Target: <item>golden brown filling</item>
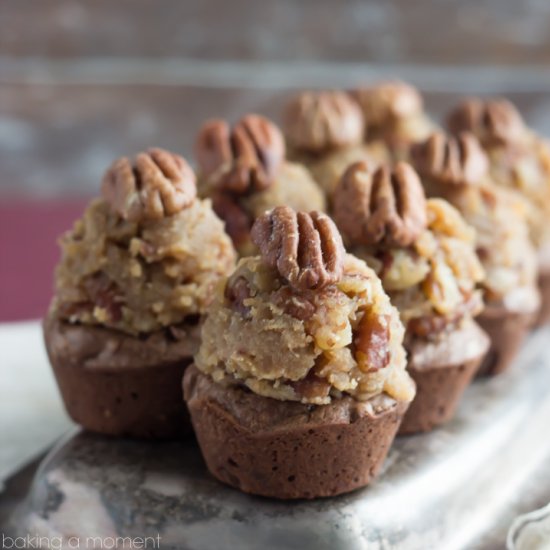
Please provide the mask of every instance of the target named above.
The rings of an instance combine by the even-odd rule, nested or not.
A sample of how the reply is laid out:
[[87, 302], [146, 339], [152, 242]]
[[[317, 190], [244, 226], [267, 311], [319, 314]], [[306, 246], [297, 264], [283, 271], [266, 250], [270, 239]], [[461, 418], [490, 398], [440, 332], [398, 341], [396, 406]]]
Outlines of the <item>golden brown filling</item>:
[[56, 294], [53, 305], [54, 311], [60, 318], [73, 322], [111, 327], [131, 334], [148, 333], [191, 319], [202, 313], [211, 301], [214, 287], [219, 279], [231, 272], [235, 261], [235, 252], [221, 222], [214, 214], [208, 201], [195, 200], [187, 207], [173, 215], [154, 220], [143, 220], [139, 223], [124, 220], [112, 211], [104, 199], [95, 199], [87, 208], [82, 219], [61, 239], [62, 257], [56, 272]]
[[517, 109], [507, 100], [496, 98], [484, 100], [476, 98], [470, 98], [456, 106], [449, 114], [447, 123], [450, 130], [455, 135], [463, 131], [472, 132], [481, 142], [489, 159], [489, 174], [492, 181], [501, 186], [518, 191], [526, 201], [527, 217], [531, 238], [537, 249], [543, 249], [550, 240], [550, 227], [547, 222], [550, 211], [550, 147], [547, 141], [528, 128]]
[[462, 319], [479, 313], [483, 301], [475, 286], [484, 278], [484, 272], [474, 250], [475, 232], [465, 222], [456, 209], [441, 199], [428, 199], [427, 204], [427, 227], [411, 245], [406, 247], [372, 246], [353, 247], [352, 251], [359, 257], [365, 259], [381, 278], [385, 289], [400, 312], [402, 320], [410, 332], [422, 336], [429, 336], [457, 323]]
[[521, 143], [511, 145], [495, 147], [487, 150], [490, 162], [490, 175], [495, 183], [518, 191], [524, 198], [531, 238], [537, 247], [541, 247], [550, 240], [550, 227], [548, 223], [548, 217], [550, 213], [550, 147], [547, 142], [532, 134], [528, 134]]
[[372, 144], [362, 144], [340, 148], [314, 158], [304, 158], [302, 160], [309, 168], [315, 180], [323, 190], [328, 198], [331, 199], [341, 177], [349, 165], [355, 162], [363, 161], [374, 167], [379, 166], [390, 161], [389, 151], [382, 142], [377, 142]]
[[[464, 218], [476, 231], [476, 250], [485, 271], [486, 276], [480, 285], [484, 292], [484, 298], [487, 303], [501, 304], [511, 295], [522, 288], [535, 289], [537, 282], [537, 256], [528, 234], [528, 230], [525, 220], [525, 210], [523, 201], [514, 193], [489, 184], [456, 191], [449, 199], [461, 212]], [[522, 305], [527, 309], [536, 308], [536, 292], [531, 292], [532, 298], [535, 303]]]
[[390, 302], [375, 274], [359, 259], [346, 255], [343, 277], [337, 282], [315, 290], [298, 290], [287, 283], [274, 268], [268, 267], [258, 256], [242, 259], [234, 273], [219, 292], [202, 329], [202, 346], [195, 360], [199, 369], [211, 375], [215, 381], [232, 383], [238, 381], [258, 394], [278, 399], [318, 404], [329, 403], [333, 397], [346, 393], [359, 400], [365, 400], [385, 392], [397, 400], [410, 401], [414, 395], [414, 385], [405, 370], [405, 354], [402, 346], [403, 329], [397, 312]]
[[471, 132], [462, 132], [456, 137], [437, 132], [424, 142], [413, 146], [411, 153], [412, 161], [422, 178], [423, 186], [429, 196], [445, 198], [459, 210], [464, 218], [476, 231], [476, 250], [487, 275], [480, 285], [484, 292], [484, 301], [499, 306], [506, 304], [521, 292], [524, 303], [520, 306], [526, 310], [534, 310], [537, 306], [537, 259], [535, 250], [529, 239], [526, 217], [526, 201], [516, 191], [495, 185], [489, 174], [489, 161], [477, 138]]
[[285, 161], [285, 143], [279, 128], [269, 120], [259, 115], [247, 114], [231, 128], [225, 120], [212, 120], [205, 123], [198, 133], [195, 149], [199, 172], [199, 195], [212, 199], [214, 210], [226, 224], [226, 229], [240, 255], [251, 255], [257, 251], [250, 239], [250, 230], [256, 218], [266, 210], [282, 205], [287, 205], [298, 210], [325, 210], [325, 202], [323, 194], [305, 167]]
[[280, 205], [287, 205], [296, 210], [325, 210], [326, 204], [322, 191], [305, 168], [298, 164], [285, 161], [279, 166], [269, 187], [263, 190], [238, 195], [219, 192], [215, 179], [200, 178], [198, 190], [201, 196], [212, 198], [215, 211], [225, 223], [227, 232], [231, 237], [240, 255], [244, 256], [254, 254], [257, 250], [250, 240], [250, 230], [255, 219], [265, 211]]

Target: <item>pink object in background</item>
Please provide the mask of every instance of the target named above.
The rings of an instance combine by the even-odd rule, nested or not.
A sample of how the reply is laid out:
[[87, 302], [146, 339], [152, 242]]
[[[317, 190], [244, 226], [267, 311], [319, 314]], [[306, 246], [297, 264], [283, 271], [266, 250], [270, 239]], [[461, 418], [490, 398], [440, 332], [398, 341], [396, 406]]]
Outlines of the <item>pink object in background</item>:
[[53, 285], [53, 271], [59, 256], [58, 237], [64, 232], [69, 229], [82, 212], [86, 201], [82, 199], [76, 199], [64, 201], [46, 201], [17, 199], [13, 200], [2, 200], [0, 207], [0, 322], [13, 321], [42, 317], [45, 313], [52, 295]]

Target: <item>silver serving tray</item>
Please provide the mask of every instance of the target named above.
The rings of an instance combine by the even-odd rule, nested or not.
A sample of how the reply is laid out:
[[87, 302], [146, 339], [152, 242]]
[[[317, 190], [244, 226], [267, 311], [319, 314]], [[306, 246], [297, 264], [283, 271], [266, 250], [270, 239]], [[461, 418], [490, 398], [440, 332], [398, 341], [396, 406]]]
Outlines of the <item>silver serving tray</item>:
[[[550, 494], [550, 328], [532, 334], [511, 371], [497, 378], [477, 380], [467, 391], [455, 421], [430, 434], [396, 439], [380, 478], [367, 488], [342, 497], [314, 501], [284, 502], [248, 496], [218, 483], [208, 475], [195, 442], [155, 444], [105, 438], [84, 433], [73, 433], [52, 450], [38, 470], [27, 498], [12, 514], [9, 532], [19, 536], [79, 537], [82, 542], [88, 537], [152, 537], [163, 547], [190, 550], [214, 550], [221, 548], [276, 550], [344, 550], [503, 548], [514, 518], [548, 503]], [[513, 549], [518, 535], [508, 536], [508, 548]]]

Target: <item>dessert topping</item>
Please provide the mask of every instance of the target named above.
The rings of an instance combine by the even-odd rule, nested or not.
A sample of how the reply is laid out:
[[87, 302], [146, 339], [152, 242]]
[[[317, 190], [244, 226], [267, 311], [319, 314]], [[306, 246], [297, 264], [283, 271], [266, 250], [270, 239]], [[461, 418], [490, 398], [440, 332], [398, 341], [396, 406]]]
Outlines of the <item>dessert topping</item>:
[[339, 227], [353, 245], [371, 245], [382, 242], [390, 246], [408, 246], [420, 235], [427, 225], [426, 201], [423, 189], [417, 174], [411, 166], [400, 161], [393, 170], [384, 166], [372, 172], [364, 162], [359, 162], [350, 166], [344, 174], [335, 194], [334, 203], [334, 218]]
[[462, 132], [457, 137], [447, 136], [441, 132], [434, 132], [425, 142], [412, 145], [412, 161], [416, 169], [421, 176], [430, 178], [442, 184], [456, 186], [476, 185], [488, 171], [488, 160], [477, 139], [474, 135], [468, 132]]
[[295, 148], [313, 153], [318, 153], [341, 147], [361, 143], [363, 135], [363, 118], [360, 108], [347, 93], [335, 91], [316, 92], [303, 92], [288, 103], [285, 113], [285, 133], [290, 144]]
[[526, 127], [520, 114], [512, 103], [504, 99], [494, 99], [485, 101], [473, 98], [463, 102], [452, 111], [448, 119], [448, 127], [453, 134], [457, 134], [463, 131], [469, 131], [475, 134], [484, 146], [501, 145], [516, 141], [525, 133]]
[[343, 270], [344, 249], [341, 237], [334, 223], [327, 215], [315, 211], [310, 213], [296, 212], [289, 207], [282, 206], [265, 213], [256, 220], [251, 231], [252, 241], [259, 247], [264, 263], [277, 270], [296, 290], [319, 289], [340, 280]]
[[360, 88], [354, 91], [354, 96], [362, 109], [367, 127], [374, 126], [379, 127], [392, 120], [398, 119], [416, 114], [422, 111], [423, 107], [422, 98], [417, 89], [412, 86], [402, 82], [385, 82], [373, 87], [368, 87]]
[[138, 154], [133, 161], [126, 157], [120, 158], [114, 162], [104, 175], [101, 190], [103, 197], [120, 217], [131, 222], [139, 222], [149, 220], [156, 220], [173, 215], [187, 207], [193, 202], [196, 196], [196, 179], [193, 171], [183, 157], [162, 149], [154, 148]]
[[249, 114], [244, 117], [231, 129], [226, 121], [218, 119], [206, 122], [199, 132], [195, 147], [196, 158], [202, 174], [207, 178], [214, 177], [220, 190], [237, 194], [244, 194], [250, 191], [259, 191], [265, 189], [270, 185], [277, 170], [285, 157], [285, 146], [283, 137], [277, 126], [267, 119], [259, 115]]

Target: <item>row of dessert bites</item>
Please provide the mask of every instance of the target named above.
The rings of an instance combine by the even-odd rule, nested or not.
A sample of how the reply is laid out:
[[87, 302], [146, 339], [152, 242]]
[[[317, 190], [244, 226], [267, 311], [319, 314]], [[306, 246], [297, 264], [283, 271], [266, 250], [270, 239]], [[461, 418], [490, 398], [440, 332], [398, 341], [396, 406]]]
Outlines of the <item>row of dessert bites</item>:
[[[533, 212], [542, 198], [548, 204], [548, 177], [541, 140], [524, 127], [522, 156], [532, 169], [521, 178], [509, 167], [508, 181], [499, 180], [493, 173], [501, 169], [498, 157], [493, 160], [474, 134], [502, 127], [494, 110], [513, 120], [515, 111], [510, 104], [488, 102], [471, 125], [451, 138], [436, 130], [422, 110], [418, 94], [408, 86], [392, 85], [356, 93], [355, 99], [344, 93], [302, 94], [289, 104], [286, 115], [286, 139], [290, 157], [307, 167], [326, 195], [329, 210], [340, 229], [351, 255], [346, 257], [341, 278], [326, 278], [327, 264], [337, 262], [326, 252], [334, 238], [321, 227], [319, 214], [309, 216], [269, 204], [273, 210], [257, 219], [248, 235], [262, 254], [242, 261], [204, 322], [202, 348], [185, 376], [185, 395], [209, 470], [222, 481], [251, 493], [294, 498], [337, 494], [365, 484], [378, 469], [413, 393], [395, 343], [400, 339], [390, 311], [373, 306], [350, 308], [348, 275], [358, 256], [377, 272], [405, 327], [404, 346], [408, 354], [408, 371], [416, 383], [417, 394], [400, 425], [401, 434], [428, 430], [450, 418], [464, 389], [478, 369], [490, 342], [474, 320], [477, 314], [494, 341], [484, 368], [489, 373], [505, 369], [539, 309], [537, 249], [541, 250], [541, 229]], [[268, 139], [255, 148], [260, 166], [269, 153]], [[538, 186], [539, 197], [522, 190], [525, 185]], [[344, 457], [339, 453], [341, 437], [348, 443]], [[234, 148], [229, 166], [239, 159]], [[354, 267], [353, 278], [355, 292], [358, 274]], [[471, 109], [471, 102], [457, 110]]]
[[[550, 210], [550, 149], [544, 140], [526, 127], [514, 106], [504, 100], [467, 100], [452, 111], [449, 117], [450, 136], [438, 130], [423, 111], [421, 97], [415, 89], [402, 83], [390, 83], [348, 94], [337, 92], [307, 93], [299, 95], [288, 106], [285, 126], [289, 147], [306, 162], [327, 193], [329, 204], [333, 203], [342, 174], [352, 161], [363, 161], [371, 172], [387, 161], [407, 160], [415, 167], [428, 197], [443, 198], [458, 208], [464, 218], [476, 231], [476, 250], [486, 272], [484, 280], [479, 282], [487, 306], [479, 321], [492, 338], [493, 346], [482, 370], [498, 373], [509, 364], [541, 304], [536, 279], [538, 274], [543, 297], [539, 320], [547, 321], [550, 314], [550, 231], [544, 221]], [[368, 209], [356, 194], [355, 218], [362, 216]], [[358, 133], [359, 124], [350, 122], [363, 115], [363, 133]], [[351, 238], [357, 240], [357, 228]]]
[[[487, 275], [477, 282], [483, 293], [487, 306], [479, 320], [495, 342], [481, 370], [495, 373], [505, 369], [515, 354], [539, 307], [540, 299], [535, 280], [539, 264], [544, 273], [544, 252], [548, 247], [541, 221], [541, 211], [550, 201], [550, 185], [543, 141], [526, 128], [512, 105], [503, 101], [467, 101], [451, 114], [451, 127], [458, 132], [457, 137], [444, 136], [424, 112], [421, 96], [413, 87], [399, 83], [390, 83], [348, 94], [343, 92], [310, 92], [299, 94], [287, 106], [284, 118], [287, 156], [306, 166], [326, 195], [329, 211], [332, 215], [335, 195], [344, 171], [354, 162], [365, 162], [367, 172], [404, 158], [413, 164], [429, 197], [443, 198], [458, 208], [466, 221], [476, 229], [475, 246]], [[258, 214], [279, 204], [287, 204], [299, 210], [322, 208], [322, 198], [307, 173], [285, 159], [284, 142], [277, 127], [265, 119], [252, 115], [244, 118], [231, 129], [224, 121], [209, 121], [200, 132], [196, 148], [202, 195], [212, 197], [215, 210], [222, 218], [240, 253], [246, 255], [255, 252], [250, 240], [250, 226]], [[491, 164], [476, 135], [487, 145], [500, 144], [499, 154]], [[400, 255], [400, 260], [389, 275], [394, 277], [403, 261], [416, 264], [418, 276], [423, 261], [412, 262], [409, 249]], [[506, 156], [502, 151], [510, 150], [521, 162], [504, 168], [500, 159]], [[369, 210], [360, 199], [354, 206], [355, 218], [370, 216]], [[288, 178], [291, 166], [299, 177]], [[545, 292], [546, 302], [550, 305], [550, 292]], [[376, 223], [379, 213], [368, 223]], [[542, 286], [550, 278], [542, 276]], [[534, 243], [529, 241], [528, 226]], [[528, 188], [537, 189], [534, 196]], [[371, 244], [362, 237], [362, 244]]]
[[[91, 431], [120, 436], [175, 436], [189, 426], [181, 394], [182, 377], [194, 426], [210, 470], [218, 478], [249, 492], [285, 498], [310, 497], [337, 494], [365, 485], [379, 469], [416, 389], [407, 372], [402, 323], [375, 273], [357, 258], [346, 254], [336, 225], [326, 214], [298, 212], [283, 205], [261, 215], [252, 226], [251, 239], [261, 254], [242, 259], [234, 270], [235, 252], [208, 200], [197, 199], [193, 174], [183, 159], [165, 151], [153, 150], [115, 162], [105, 175], [101, 197], [91, 202], [83, 217], [62, 240], [62, 258], [56, 273], [56, 295], [44, 324], [47, 349], [66, 407], [73, 419]], [[196, 333], [198, 316], [207, 313], [199, 343]], [[196, 366], [188, 366], [194, 354]]]
[[[46, 338], [52, 362], [68, 409], [73, 418], [92, 430], [116, 434], [167, 435], [184, 426], [177, 381], [198, 347], [197, 320], [213, 298], [194, 369], [188, 369], [186, 395], [203, 451], [213, 475], [245, 490], [276, 496], [313, 496], [340, 492], [365, 484], [381, 463], [414, 390], [404, 368], [401, 325], [377, 277], [361, 262], [343, 254], [336, 229], [325, 215], [296, 214], [290, 209], [275, 209], [266, 217], [263, 212], [285, 202], [298, 209], [322, 209], [324, 200], [307, 170], [285, 160], [284, 143], [276, 127], [261, 117], [247, 116], [231, 129], [223, 122], [208, 123], [199, 134], [197, 150], [201, 194], [209, 196], [242, 254], [254, 251], [253, 240], [263, 254], [242, 260], [235, 272], [214, 292], [215, 283], [233, 271], [234, 253], [209, 204], [194, 197], [193, 174], [181, 158], [157, 150], [115, 163], [104, 179], [102, 199], [95, 201], [63, 241], [64, 254], [57, 275], [57, 295], [46, 323]], [[471, 319], [481, 309], [476, 285], [482, 284], [482, 271], [473, 252], [473, 234], [454, 209], [442, 200], [425, 200], [416, 173], [407, 165], [373, 171], [370, 164], [350, 167], [333, 197], [335, 216], [351, 249], [378, 271], [407, 328], [407, 346], [420, 395], [401, 428], [406, 432], [428, 429], [448, 417], [483, 354], [487, 341]], [[468, 203], [480, 202], [522, 244], [526, 237], [509, 222], [514, 203], [491, 198], [494, 192], [461, 183], [451, 188]], [[415, 115], [409, 122], [376, 131], [377, 151], [408, 156], [406, 128], [419, 128], [426, 115]], [[486, 265], [494, 265], [495, 281], [510, 279], [520, 267], [503, 259], [517, 249], [495, 253], [489, 222]], [[335, 465], [340, 482], [322, 472], [330, 454], [337, 455], [335, 437], [358, 443], [358, 457]], [[324, 136], [346, 133], [335, 118], [317, 124]], [[307, 475], [299, 467], [317, 454], [319, 460]], [[339, 154], [334, 144], [308, 160]], [[475, 208], [471, 217], [487, 227], [483, 209]], [[334, 103], [346, 115], [346, 95]], [[433, 146], [418, 157], [429, 161]], [[442, 171], [447, 180], [449, 167], [445, 156]]]

